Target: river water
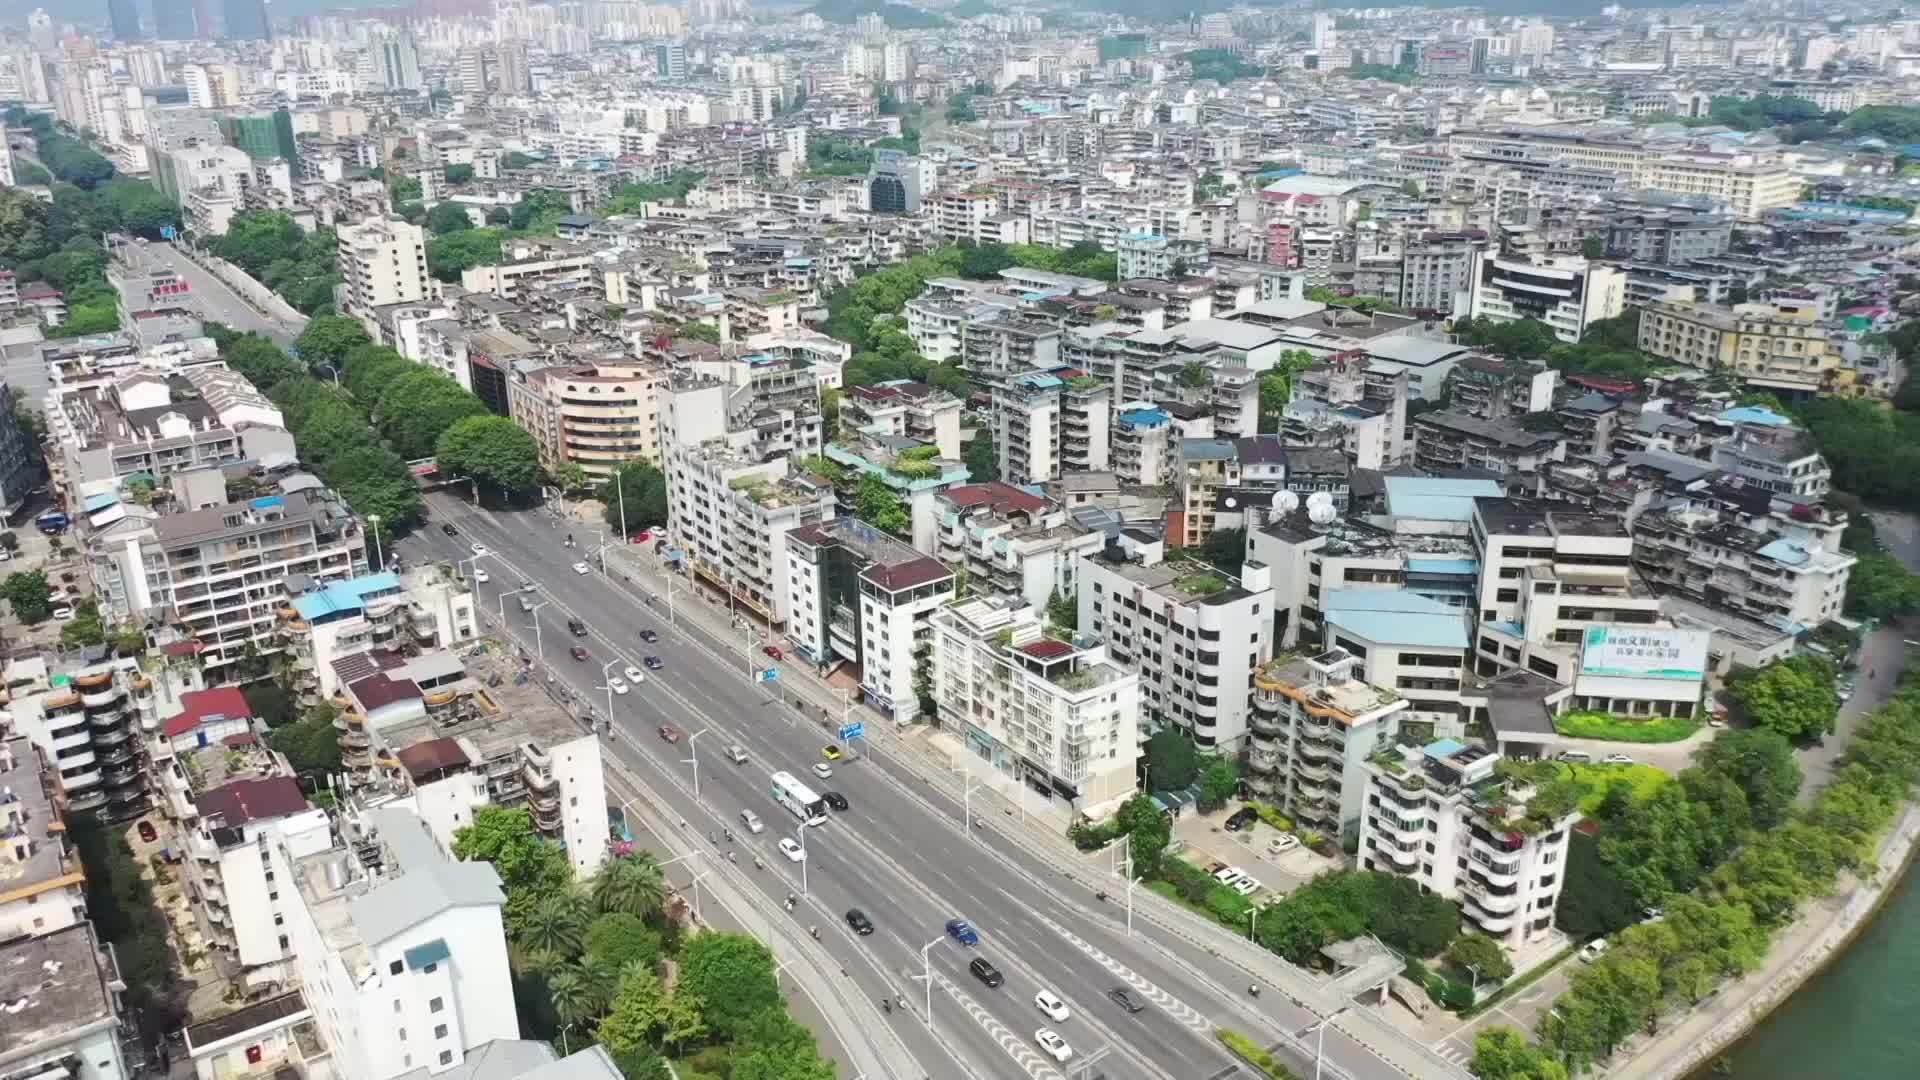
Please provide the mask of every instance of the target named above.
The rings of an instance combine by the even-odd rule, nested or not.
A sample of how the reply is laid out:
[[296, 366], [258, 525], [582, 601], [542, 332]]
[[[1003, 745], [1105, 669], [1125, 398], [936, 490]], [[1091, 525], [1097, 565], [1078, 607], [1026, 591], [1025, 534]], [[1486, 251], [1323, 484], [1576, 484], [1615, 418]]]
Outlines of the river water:
[[[1732, 1072], [1718, 1072], [1742, 1080], [1805, 1080], [1812, 1077], [1885, 1078], [1920, 1076], [1920, 875], [1918, 863], [1911, 865], [1876, 918], [1826, 970], [1803, 986], [1728, 1055]], [[1715, 1075], [1714, 1070], [1704, 1070], [1701, 1077]]]

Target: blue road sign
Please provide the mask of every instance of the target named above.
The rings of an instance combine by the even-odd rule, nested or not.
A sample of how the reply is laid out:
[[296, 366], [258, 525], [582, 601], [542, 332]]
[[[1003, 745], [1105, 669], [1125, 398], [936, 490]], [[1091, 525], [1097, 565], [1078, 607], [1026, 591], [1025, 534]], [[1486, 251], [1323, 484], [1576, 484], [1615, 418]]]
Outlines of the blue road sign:
[[170, 241], [176, 238], [177, 232], [173, 226], [161, 226], [160, 232], [163, 239]]
[[762, 682], [772, 682], [777, 680], [779, 672], [777, 668], [769, 667], [759, 671], [757, 681]]
[[851, 722], [842, 725], [839, 732], [839, 737], [842, 741], [846, 741], [864, 736], [864, 722]]

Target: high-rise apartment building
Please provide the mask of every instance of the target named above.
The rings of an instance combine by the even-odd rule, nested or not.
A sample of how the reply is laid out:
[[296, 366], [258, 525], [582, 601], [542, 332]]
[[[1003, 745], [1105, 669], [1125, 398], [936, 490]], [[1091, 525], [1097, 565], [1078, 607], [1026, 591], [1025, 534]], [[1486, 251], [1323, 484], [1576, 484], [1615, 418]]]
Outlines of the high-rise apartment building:
[[374, 218], [355, 225], [338, 226], [338, 264], [346, 289], [346, 312], [368, 323], [375, 318], [375, 309], [389, 305], [416, 302], [426, 299], [431, 291], [426, 266], [424, 229], [397, 218]]
[[202, 28], [195, 17], [201, 5], [198, 0], [154, 0], [153, 7], [156, 38], [165, 41], [180, 41], [191, 40], [201, 36]]
[[272, 35], [265, 0], [225, 0], [225, 40], [270, 40]]
[[375, 77], [388, 89], [420, 90], [424, 87], [415, 39], [409, 31], [377, 40], [373, 56]]
[[113, 35], [116, 41], [123, 43], [141, 39], [145, 36], [140, 24], [138, 7], [133, 0], [108, 0], [108, 16]]

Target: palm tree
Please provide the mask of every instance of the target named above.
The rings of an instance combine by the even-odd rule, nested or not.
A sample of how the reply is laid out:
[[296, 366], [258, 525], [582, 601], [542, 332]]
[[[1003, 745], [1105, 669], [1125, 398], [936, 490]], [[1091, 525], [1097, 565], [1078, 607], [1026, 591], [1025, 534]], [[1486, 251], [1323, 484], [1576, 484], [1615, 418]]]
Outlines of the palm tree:
[[575, 957], [581, 953], [586, 922], [583, 902], [576, 892], [568, 890], [543, 896], [528, 915], [522, 937], [529, 950], [550, 952], [561, 957]]
[[569, 967], [552, 974], [547, 980], [548, 995], [559, 1021], [564, 1025], [574, 1025], [594, 1014], [596, 1005], [591, 987], [577, 968]]
[[650, 854], [641, 853], [609, 861], [603, 866], [592, 882], [592, 900], [601, 913], [624, 913], [643, 918], [657, 913], [665, 901], [667, 889], [663, 871]]

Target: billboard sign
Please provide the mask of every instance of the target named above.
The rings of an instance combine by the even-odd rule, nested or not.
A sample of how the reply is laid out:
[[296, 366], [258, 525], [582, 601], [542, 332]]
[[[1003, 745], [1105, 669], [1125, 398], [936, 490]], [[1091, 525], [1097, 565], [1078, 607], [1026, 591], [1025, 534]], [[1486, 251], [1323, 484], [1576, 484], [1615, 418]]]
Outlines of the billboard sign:
[[1711, 631], [1620, 624], [1602, 624], [1585, 629], [1580, 674], [1588, 676], [1688, 680], [1697, 681], [1704, 678]]
[[864, 723], [859, 721], [844, 724], [840, 727], [839, 736], [842, 741], [847, 741], [864, 736]]

